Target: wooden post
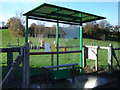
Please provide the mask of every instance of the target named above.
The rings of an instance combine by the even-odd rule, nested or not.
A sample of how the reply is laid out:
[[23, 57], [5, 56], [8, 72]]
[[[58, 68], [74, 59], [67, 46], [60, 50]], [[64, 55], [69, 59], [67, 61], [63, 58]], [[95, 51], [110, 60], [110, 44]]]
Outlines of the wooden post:
[[109, 45], [108, 54], [108, 71], [110, 75], [112, 72], [112, 44]]
[[54, 64], [54, 56], [55, 55], [51, 54], [51, 66], [55, 65]]
[[95, 66], [95, 70], [98, 71], [98, 47], [96, 47], [96, 55]]
[[7, 62], [8, 70], [9, 70], [13, 62], [13, 52], [9, 51], [8, 53], [7, 51]]
[[87, 49], [85, 45], [83, 48], [82, 54], [83, 52], [83, 67], [86, 67], [86, 53], [89, 53], [85, 51], [87, 50], [85, 49]]
[[23, 53], [24, 56], [22, 65], [23, 69], [23, 88], [28, 88], [29, 86], [29, 44], [27, 42], [27, 45], [26, 43], [23, 51], [24, 55]]

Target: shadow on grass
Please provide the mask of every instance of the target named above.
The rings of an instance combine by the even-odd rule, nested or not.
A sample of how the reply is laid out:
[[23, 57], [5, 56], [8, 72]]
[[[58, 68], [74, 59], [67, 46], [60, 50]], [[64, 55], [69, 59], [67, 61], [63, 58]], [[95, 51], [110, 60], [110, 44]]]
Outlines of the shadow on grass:
[[[104, 40], [106, 41], [111, 41], [116, 42], [120, 42], [120, 39], [117, 37], [108, 37]], [[84, 39], [91, 39], [103, 41], [103, 40], [102, 40], [88, 36], [83, 36]]]

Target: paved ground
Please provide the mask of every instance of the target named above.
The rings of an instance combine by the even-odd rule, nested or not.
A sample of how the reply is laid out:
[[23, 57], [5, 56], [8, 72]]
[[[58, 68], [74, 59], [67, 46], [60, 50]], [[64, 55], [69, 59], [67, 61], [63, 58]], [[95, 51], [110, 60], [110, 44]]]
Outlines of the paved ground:
[[120, 90], [120, 80], [114, 80], [114, 81], [107, 83], [103, 85], [99, 86], [96, 88], [94, 89], [103, 88], [113, 88], [111, 89], [115, 88], [113, 89], [118, 90], [116, 89]]
[[119, 88], [120, 84], [119, 85], [119, 80], [117, 80], [117, 78], [104, 77], [92, 75], [84, 75], [80, 76], [76, 76], [75, 79], [74, 83], [73, 84], [72, 79], [68, 79], [56, 80], [51, 81], [48, 85], [48, 83], [40, 83], [42, 84], [38, 83], [31, 84], [31, 88], [38, 88], [40, 89], [43, 88], [41, 89], [46, 88], [77, 88], [81, 89], [88, 88], [96, 88], [94, 89], [101, 88]]

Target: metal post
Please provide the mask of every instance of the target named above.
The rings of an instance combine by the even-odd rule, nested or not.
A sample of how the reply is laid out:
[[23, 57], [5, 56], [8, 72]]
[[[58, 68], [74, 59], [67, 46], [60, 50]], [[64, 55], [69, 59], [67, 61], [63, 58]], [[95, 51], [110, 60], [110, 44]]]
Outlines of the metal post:
[[25, 38], [25, 43], [28, 43], [28, 16], [26, 16], [26, 25]]
[[[79, 40], [80, 51], [82, 51], [82, 41], [83, 43], [82, 36], [82, 22], [80, 25], [79, 32], [79, 36], [80, 42]], [[83, 67], [82, 56], [82, 52], [80, 52], [80, 67]], [[82, 69], [80, 69], [80, 73], [82, 73]]]
[[29, 86], [29, 46], [28, 42], [25, 46], [23, 51], [24, 55], [22, 66], [23, 66], [23, 88], [28, 88]]
[[57, 54], [57, 65], [59, 65], [59, 24], [57, 20], [56, 32], [56, 42]]

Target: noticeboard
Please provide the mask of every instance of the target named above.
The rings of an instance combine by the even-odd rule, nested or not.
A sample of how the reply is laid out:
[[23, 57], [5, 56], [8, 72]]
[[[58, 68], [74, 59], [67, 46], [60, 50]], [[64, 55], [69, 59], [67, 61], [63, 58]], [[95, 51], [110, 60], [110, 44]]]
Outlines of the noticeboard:
[[45, 43], [45, 51], [48, 52], [50, 51], [50, 44], [49, 43]]
[[50, 47], [51, 47], [51, 51], [56, 51], [56, 49], [55, 44], [51, 44]]

